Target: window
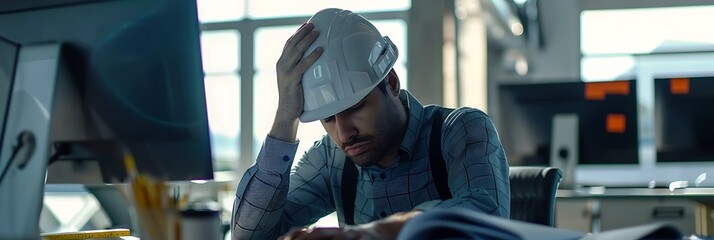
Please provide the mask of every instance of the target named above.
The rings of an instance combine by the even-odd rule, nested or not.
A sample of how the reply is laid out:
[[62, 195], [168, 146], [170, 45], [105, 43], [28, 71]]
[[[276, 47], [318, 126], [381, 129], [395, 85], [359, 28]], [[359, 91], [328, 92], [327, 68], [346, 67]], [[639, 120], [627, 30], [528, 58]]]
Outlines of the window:
[[210, 22], [214, 22], [231, 21], [240, 19], [244, 17], [244, 1], [240, 0], [198, 0], [197, 3], [199, 20], [204, 23]]
[[581, 69], [581, 75], [584, 81], [596, 81], [632, 78], [636, 71], [636, 55], [643, 55], [661, 53], [668, 53], [710, 51], [714, 50], [714, 32], [708, 30], [710, 22], [714, 21], [714, 6], [688, 6], [684, 7], [674, 7], [598, 10], [587, 10], [580, 13]]
[[282, 17], [309, 16], [315, 13], [317, 10], [327, 8], [337, 8], [348, 9], [354, 12], [368, 12], [403, 11], [407, 10], [410, 6], [411, 0], [401, 0], [379, 1], [373, 0], [369, 1], [341, 0], [315, 0], [305, 1], [283, 0], [273, 0], [269, 1], [259, 0], [247, 0], [248, 15], [253, 18], [271, 18]]
[[589, 10], [581, 12], [581, 52], [585, 55], [608, 54], [643, 54], [655, 52], [676, 52], [698, 50], [703, 48], [714, 49], [714, 32], [710, 31], [710, 23], [714, 21], [714, 6], [695, 6], [693, 7], [678, 7], [606, 10]]
[[240, 155], [239, 139], [240, 133], [240, 79], [237, 74], [239, 59], [239, 33], [234, 30], [222, 30], [220, 31], [204, 31], [201, 35], [201, 45], [204, 71], [205, 75], [204, 83], [205, 87], [208, 117], [211, 140], [212, 152], [215, 162], [215, 171], [230, 170], [235, 161]]

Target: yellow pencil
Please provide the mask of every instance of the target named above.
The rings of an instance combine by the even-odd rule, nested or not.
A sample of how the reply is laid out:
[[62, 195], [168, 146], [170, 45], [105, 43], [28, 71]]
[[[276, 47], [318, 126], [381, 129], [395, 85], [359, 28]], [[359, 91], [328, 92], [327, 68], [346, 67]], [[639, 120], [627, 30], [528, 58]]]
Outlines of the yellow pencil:
[[84, 231], [74, 232], [52, 233], [46, 233], [41, 235], [42, 239], [47, 240], [64, 240], [87, 239], [91, 239], [112, 238], [126, 236], [130, 236], [130, 229], [108, 229], [106, 230], [100, 230]]

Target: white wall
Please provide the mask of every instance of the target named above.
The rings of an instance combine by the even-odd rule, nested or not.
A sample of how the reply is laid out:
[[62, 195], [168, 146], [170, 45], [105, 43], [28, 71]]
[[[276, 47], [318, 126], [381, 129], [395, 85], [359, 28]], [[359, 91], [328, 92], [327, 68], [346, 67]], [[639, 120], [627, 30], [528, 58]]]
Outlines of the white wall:
[[[489, 80], [501, 82], [517, 81], [521, 82], [566, 81], [575, 81], [580, 79], [580, 12], [583, 10], [658, 7], [708, 5], [714, 4], [712, 0], [681, 0], [677, 1], [665, 0], [649, 0], [633, 1], [611, 0], [538, 0], [540, 5], [539, 13], [541, 18], [542, 32], [545, 44], [541, 49], [529, 49], [530, 67], [528, 75], [524, 77], [517, 76], [513, 73], [509, 73], [499, 64], [489, 65], [489, 71], [493, 71], [494, 75], [489, 74]], [[488, 55], [489, 58], [500, 58], [500, 56]]]
[[529, 74], [532, 79], [545, 81], [561, 79], [573, 80], [578, 79], [580, 75], [579, 18], [580, 7], [578, 1], [568, 0], [539, 0], [540, 8], [540, 15], [542, 23], [542, 31], [544, 42], [542, 49], [529, 49], [529, 52], [531, 61]]
[[527, 50], [529, 59], [529, 70], [527, 76], [519, 76], [505, 68], [501, 61], [502, 50], [498, 49], [495, 45], [490, 45], [488, 58], [492, 60], [488, 70], [493, 73], [488, 75], [490, 81], [504, 82], [517, 81], [531, 82], [577, 80], [579, 76], [580, 65], [579, 34], [579, 1], [567, 0], [538, 0], [540, 7], [539, 14], [541, 19], [542, 31], [544, 42], [541, 48], [531, 47]]

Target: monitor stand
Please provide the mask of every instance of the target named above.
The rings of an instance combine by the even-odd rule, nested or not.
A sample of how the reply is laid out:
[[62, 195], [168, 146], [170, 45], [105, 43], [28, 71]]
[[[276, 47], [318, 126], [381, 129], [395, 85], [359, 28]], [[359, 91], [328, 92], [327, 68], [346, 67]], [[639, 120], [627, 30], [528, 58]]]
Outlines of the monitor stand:
[[46, 45], [25, 46], [21, 47], [18, 55], [15, 75], [12, 87], [3, 143], [0, 149], [0, 214], [0, 239], [38, 239], [40, 234], [39, 225], [39, 219], [42, 206], [47, 165], [50, 154], [50, 128], [53, 106], [61, 53], [61, 44], [44, 44]]
[[579, 123], [578, 115], [573, 113], [574, 114], [554, 114], [552, 122], [551, 147], [550, 154], [550, 166], [559, 168], [563, 172], [563, 176], [559, 186], [562, 189], [573, 189], [576, 185], [576, 178], [575, 174], [579, 156]]

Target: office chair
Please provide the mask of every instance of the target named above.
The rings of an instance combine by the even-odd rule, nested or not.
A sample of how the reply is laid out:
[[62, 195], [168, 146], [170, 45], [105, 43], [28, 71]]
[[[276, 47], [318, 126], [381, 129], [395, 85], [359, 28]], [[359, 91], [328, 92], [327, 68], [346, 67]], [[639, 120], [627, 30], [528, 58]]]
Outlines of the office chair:
[[562, 173], [558, 168], [548, 167], [518, 167], [510, 167], [509, 177], [510, 181], [511, 205], [511, 219], [544, 225], [553, 227], [555, 223], [554, 218], [556, 192], [560, 181], [562, 177]]

